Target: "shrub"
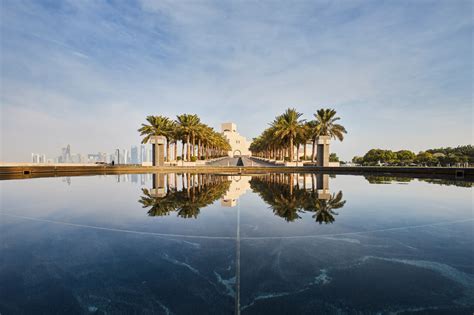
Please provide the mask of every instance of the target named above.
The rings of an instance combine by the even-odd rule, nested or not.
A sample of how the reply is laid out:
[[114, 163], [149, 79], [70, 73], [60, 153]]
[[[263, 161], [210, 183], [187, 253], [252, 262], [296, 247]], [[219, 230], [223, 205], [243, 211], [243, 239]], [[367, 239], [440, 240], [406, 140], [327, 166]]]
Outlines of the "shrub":
[[196, 162], [197, 161], [197, 157], [196, 156], [192, 156], [190, 160], [192, 161], [190, 162]]
[[177, 159], [179, 161], [182, 159], [181, 156], [178, 156]]
[[332, 162], [339, 162], [339, 158], [337, 157], [336, 153], [331, 153], [329, 157], [329, 161]]

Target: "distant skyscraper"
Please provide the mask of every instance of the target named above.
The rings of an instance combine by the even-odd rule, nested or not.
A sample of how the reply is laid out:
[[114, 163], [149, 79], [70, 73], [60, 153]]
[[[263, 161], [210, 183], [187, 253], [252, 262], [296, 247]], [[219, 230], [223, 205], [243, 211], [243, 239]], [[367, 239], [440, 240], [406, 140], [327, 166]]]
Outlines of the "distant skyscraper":
[[140, 163], [145, 162], [146, 162], [146, 147], [144, 145], [140, 145]]
[[123, 152], [123, 156], [121, 158], [122, 162], [121, 160], [121, 163], [126, 164], [128, 164], [129, 160], [129, 151], [126, 149], [124, 149]]
[[32, 156], [31, 161], [33, 163], [47, 163], [47, 159], [45, 154], [41, 154], [33, 153], [30, 155]]
[[66, 146], [68, 147], [62, 148], [61, 153], [60, 159], [60, 163], [70, 163], [72, 159], [71, 158], [71, 149], [69, 144]]
[[139, 164], [139, 157], [138, 150], [137, 146], [132, 146], [130, 151], [130, 155], [131, 159], [130, 162], [133, 164]]

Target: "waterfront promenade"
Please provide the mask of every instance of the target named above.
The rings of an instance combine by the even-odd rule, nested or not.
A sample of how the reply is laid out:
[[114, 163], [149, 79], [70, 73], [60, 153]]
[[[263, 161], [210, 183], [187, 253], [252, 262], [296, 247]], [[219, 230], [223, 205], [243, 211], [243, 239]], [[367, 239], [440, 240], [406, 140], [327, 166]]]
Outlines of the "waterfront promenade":
[[272, 172], [297, 173], [316, 173], [366, 175], [370, 175], [410, 177], [441, 178], [446, 178], [460, 180], [474, 181], [474, 168], [422, 167], [352, 166], [329, 167], [307, 166], [277, 166], [247, 157], [243, 159], [243, 166], [236, 166], [238, 158], [220, 159], [222, 160], [207, 165], [191, 166], [164, 166], [160, 167], [132, 165], [74, 164], [47, 164], [41, 165], [29, 163], [16, 163], [0, 164], [0, 180], [11, 179], [20, 179], [44, 177], [101, 175], [133, 173], [201, 173], [230, 174], [258, 174]]

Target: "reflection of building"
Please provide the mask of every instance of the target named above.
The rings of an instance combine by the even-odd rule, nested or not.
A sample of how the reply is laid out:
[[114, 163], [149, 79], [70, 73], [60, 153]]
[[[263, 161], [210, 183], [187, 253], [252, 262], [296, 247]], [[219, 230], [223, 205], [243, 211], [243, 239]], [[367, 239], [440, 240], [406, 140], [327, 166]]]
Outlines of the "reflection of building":
[[250, 147], [250, 142], [243, 136], [238, 133], [236, 129], [236, 124], [232, 123], [223, 123], [221, 126], [221, 131], [228, 141], [232, 149], [227, 153], [230, 157], [243, 155], [250, 156], [249, 145]]
[[226, 193], [221, 199], [221, 206], [228, 207], [235, 207], [240, 196], [246, 193], [250, 188], [250, 184], [251, 176], [241, 176], [235, 175], [237, 176], [230, 176], [227, 178], [231, 181], [229, 189]]

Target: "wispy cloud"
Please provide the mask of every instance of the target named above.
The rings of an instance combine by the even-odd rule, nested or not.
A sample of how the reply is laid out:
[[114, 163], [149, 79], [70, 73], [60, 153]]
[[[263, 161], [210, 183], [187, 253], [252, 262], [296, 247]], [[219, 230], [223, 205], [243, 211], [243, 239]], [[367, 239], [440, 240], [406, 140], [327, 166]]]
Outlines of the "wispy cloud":
[[[409, 148], [419, 150], [433, 146], [472, 143], [472, 1], [381, 2], [377, 1], [301, 1], [292, 3], [269, 1], [215, 1], [161, 1], [143, 0], [138, 2], [59, 1], [46, 3], [35, 1], [3, 1], [1, 11], [1, 52], [2, 160], [27, 160], [31, 149], [19, 144], [31, 140], [48, 154], [54, 154], [60, 144], [49, 145], [49, 139], [87, 151], [108, 150], [140, 141], [136, 131], [141, 117], [154, 113], [172, 116], [184, 112], [195, 112], [216, 128], [223, 121], [234, 120], [243, 134], [255, 137], [274, 116], [289, 106], [296, 107], [308, 117], [320, 106], [331, 106], [337, 109], [350, 132], [343, 144], [335, 144], [334, 149], [347, 160], [371, 147]], [[27, 111], [28, 123], [20, 120]], [[61, 126], [56, 132], [49, 129], [54, 125]]]

